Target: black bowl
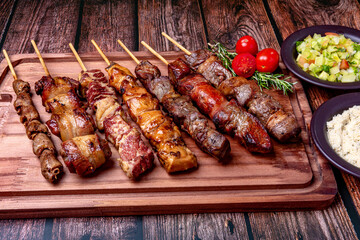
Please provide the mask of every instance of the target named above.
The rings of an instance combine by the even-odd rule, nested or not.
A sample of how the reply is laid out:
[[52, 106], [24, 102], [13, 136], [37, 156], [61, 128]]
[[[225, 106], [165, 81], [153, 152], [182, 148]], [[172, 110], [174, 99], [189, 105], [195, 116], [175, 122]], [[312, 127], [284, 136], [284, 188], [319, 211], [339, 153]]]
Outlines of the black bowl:
[[350, 90], [351, 89], [360, 89], [360, 82], [347, 83], [333, 82], [325, 81], [310, 75], [304, 71], [297, 65], [296, 60], [298, 54], [296, 50], [296, 42], [305, 39], [309, 35], [313, 36], [314, 32], [315, 33], [323, 35], [327, 32], [332, 32], [342, 34], [347, 38], [351, 39], [355, 42], [360, 43], [360, 31], [355, 29], [342, 26], [330, 25], [321, 25], [317, 26], [314, 26], [302, 29], [291, 34], [283, 43], [281, 47], [281, 56], [282, 60], [288, 69], [298, 77], [306, 81], [319, 86], [334, 89]]
[[326, 133], [327, 129], [326, 125], [327, 121], [331, 120], [333, 116], [339, 114], [353, 106], [360, 105], [360, 92], [356, 92], [337, 96], [327, 101], [320, 106], [315, 112], [312, 118], [310, 128], [312, 137], [316, 145], [319, 149], [322, 154], [333, 164], [340, 169], [357, 177], [360, 177], [360, 168], [357, 167], [351, 164], [339, 156], [332, 148], [329, 143]]

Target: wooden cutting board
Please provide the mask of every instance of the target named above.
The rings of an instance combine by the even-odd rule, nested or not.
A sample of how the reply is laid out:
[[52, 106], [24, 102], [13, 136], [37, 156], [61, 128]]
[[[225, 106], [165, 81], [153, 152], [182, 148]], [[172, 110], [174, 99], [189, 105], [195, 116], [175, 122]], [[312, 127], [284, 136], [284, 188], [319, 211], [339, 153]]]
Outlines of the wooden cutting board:
[[[298, 122], [302, 129], [301, 140], [297, 143], [279, 144], [274, 139], [274, 154], [251, 154], [233, 139], [228, 137], [231, 143], [231, 161], [224, 166], [198, 148], [190, 137], [182, 132], [187, 145], [198, 157], [199, 169], [190, 172], [168, 175], [156, 160], [154, 169], [137, 182], [129, 181], [117, 163], [118, 154], [114, 149], [111, 159], [95, 176], [84, 178], [65, 170], [65, 174], [60, 183], [53, 185], [47, 182], [41, 175], [38, 158], [32, 153], [32, 143], [27, 137], [12, 104], [15, 98], [12, 86], [13, 79], [4, 59], [0, 66], [1, 71], [0, 86], [1, 95], [0, 106], [0, 218], [87, 216], [181, 213], [252, 211], [303, 209], [319, 209], [327, 207], [333, 200], [337, 192], [336, 184], [331, 168], [315, 147], [309, 134], [309, 125], [312, 114], [299, 79], [293, 94], [285, 96], [280, 92], [272, 91], [271, 93], [285, 108], [294, 112]], [[31, 83], [33, 100], [44, 122], [50, 118], [50, 114], [46, 113], [41, 103], [41, 98], [34, 93], [34, 83], [45, 74], [35, 54], [11, 55], [14, 66], [19, 78]], [[81, 69], [72, 54], [44, 54], [43, 56], [52, 76], [68, 76], [76, 79]], [[104, 69], [106, 65], [97, 53], [81, 54], [88, 69]], [[124, 53], [107, 53], [108, 57], [133, 71], [136, 64]], [[141, 60], [149, 60], [160, 68], [162, 74], [167, 75], [167, 67], [148, 52], [136, 52], [135, 55]], [[161, 53], [170, 62], [183, 54], [178, 52]], [[58, 150], [60, 149], [60, 141], [56, 136], [52, 136]]]

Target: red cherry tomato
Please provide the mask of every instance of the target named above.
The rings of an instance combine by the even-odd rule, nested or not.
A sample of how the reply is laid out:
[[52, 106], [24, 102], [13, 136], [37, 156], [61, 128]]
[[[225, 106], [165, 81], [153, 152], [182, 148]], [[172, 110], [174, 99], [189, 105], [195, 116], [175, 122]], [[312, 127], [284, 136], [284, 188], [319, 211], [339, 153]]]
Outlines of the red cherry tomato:
[[275, 71], [279, 65], [279, 56], [278, 52], [274, 49], [270, 48], [267, 48], [262, 50], [257, 54], [256, 61], [256, 69], [260, 72], [267, 72], [271, 73]]
[[246, 35], [246, 36], [241, 37], [238, 41], [236, 45], [236, 51], [238, 54], [243, 53], [249, 53], [255, 56], [258, 52], [258, 45], [254, 38], [250, 36]]
[[238, 76], [241, 76], [246, 78], [251, 77], [254, 73], [256, 69], [256, 60], [254, 56], [249, 53], [240, 53], [233, 59], [232, 66], [233, 69]]

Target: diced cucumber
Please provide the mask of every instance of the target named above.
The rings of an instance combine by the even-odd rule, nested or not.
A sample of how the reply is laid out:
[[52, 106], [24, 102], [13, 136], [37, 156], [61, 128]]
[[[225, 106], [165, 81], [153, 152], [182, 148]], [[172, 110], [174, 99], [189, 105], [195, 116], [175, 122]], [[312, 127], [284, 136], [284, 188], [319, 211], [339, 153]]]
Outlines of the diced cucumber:
[[327, 80], [327, 79], [329, 76], [329, 74], [324, 71], [322, 71], [320, 75], [319, 74], [318, 78], [323, 80]]
[[[346, 82], [359, 81], [360, 71], [360, 44], [352, 41], [351, 39], [347, 38], [343, 35], [332, 35], [322, 36], [319, 34], [315, 34], [312, 36], [308, 36], [302, 41], [297, 42], [296, 49], [299, 53], [296, 59], [297, 64], [305, 71], [314, 76], [324, 80]], [[341, 60], [345, 60], [349, 63], [349, 68], [340, 70]], [[345, 67], [344, 64], [341, 66]]]
[[350, 73], [346, 75], [343, 75], [343, 76], [341, 80], [341, 82], [354, 82], [356, 78], [356, 75], [354, 73]]
[[309, 66], [309, 68], [308, 68], [310, 72], [317, 73], [319, 73], [321, 71], [321, 67], [316, 65], [313, 63], [312, 62]]
[[315, 60], [315, 65], [320, 66], [324, 64], [324, 57], [322, 56], [318, 57], [316, 57]]
[[330, 69], [330, 74], [334, 75], [340, 72], [340, 70], [338, 66], [336, 66]]
[[331, 74], [328, 78], [327, 80], [333, 82], [335, 82], [337, 78], [335, 74]]
[[338, 63], [338, 62], [342, 61], [341, 60], [336, 52], [331, 54], [331, 58]]
[[360, 60], [360, 51], [359, 51], [355, 53], [353, 57], [358, 60]]

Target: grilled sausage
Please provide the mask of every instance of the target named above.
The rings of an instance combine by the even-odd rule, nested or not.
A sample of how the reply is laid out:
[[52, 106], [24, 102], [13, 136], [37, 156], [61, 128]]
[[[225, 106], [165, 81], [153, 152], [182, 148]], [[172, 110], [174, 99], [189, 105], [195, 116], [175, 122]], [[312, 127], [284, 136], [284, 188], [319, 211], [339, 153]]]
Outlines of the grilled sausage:
[[172, 82], [177, 86], [177, 90], [182, 94], [188, 95], [197, 105], [202, 112], [208, 115], [219, 129], [235, 137], [251, 152], [269, 153], [272, 149], [272, 144], [269, 136], [260, 121], [240, 107], [233, 101], [229, 101], [222, 95], [220, 91], [211, 86], [209, 82], [200, 74], [192, 74], [190, 68], [183, 60], [179, 58], [168, 65], [169, 73]]
[[301, 129], [298, 124], [293, 113], [285, 112], [279, 102], [269, 95], [261, 92], [258, 86], [251, 83], [244, 78], [240, 77], [233, 77], [230, 71], [223, 66], [221, 61], [214, 55], [205, 50], [198, 50], [189, 55], [184, 56], [191, 68], [200, 73], [214, 86], [229, 99], [235, 99], [242, 106], [248, 109], [248, 111], [259, 119], [272, 136], [281, 142], [296, 141]]

